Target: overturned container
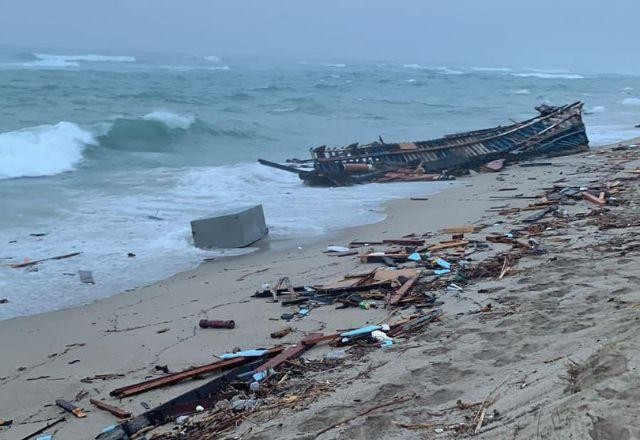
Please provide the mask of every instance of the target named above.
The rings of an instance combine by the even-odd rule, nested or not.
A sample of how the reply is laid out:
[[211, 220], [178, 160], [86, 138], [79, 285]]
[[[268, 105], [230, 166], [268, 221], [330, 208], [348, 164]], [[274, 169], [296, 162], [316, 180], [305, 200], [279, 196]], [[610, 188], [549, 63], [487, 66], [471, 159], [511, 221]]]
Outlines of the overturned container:
[[191, 221], [191, 228], [195, 246], [202, 249], [217, 248], [236, 248], [248, 246], [264, 237], [268, 233], [262, 205], [255, 205], [216, 213], [209, 216]]

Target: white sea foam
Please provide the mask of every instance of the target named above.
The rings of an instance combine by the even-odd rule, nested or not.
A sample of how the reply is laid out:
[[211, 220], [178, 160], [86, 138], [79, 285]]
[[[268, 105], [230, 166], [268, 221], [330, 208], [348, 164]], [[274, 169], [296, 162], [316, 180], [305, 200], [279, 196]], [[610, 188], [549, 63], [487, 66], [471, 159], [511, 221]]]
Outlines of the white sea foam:
[[344, 63], [323, 63], [321, 64], [325, 67], [329, 67], [342, 68], [346, 67], [346, 64]]
[[30, 177], [52, 175], [73, 170], [75, 164], [82, 160], [82, 154], [86, 145], [97, 143], [94, 136], [89, 132], [72, 123], [64, 121], [54, 125], [43, 125], [10, 132], [0, 133], [0, 178]]
[[2, 63], [2, 66], [13, 68], [20, 68], [24, 67], [29, 68], [39, 68], [52, 69], [59, 68], [78, 67], [78, 63], [74, 61], [56, 60], [37, 60], [33, 61], [18, 63], [13, 62], [9, 63]]
[[513, 93], [517, 95], [528, 95], [530, 94], [530, 90], [525, 88], [523, 89], [514, 90]]
[[132, 56], [114, 55], [88, 54], [75, 54], [77, 55], [69, 54], [70, 55], [62, 54], [56, 54], [34, 53], [33, 55], [38, 59], [43, 61], [54, 62], [56, 61], [61, 62], [75, 62], [79, 61], [84, 62], [136, 62], [136, 58]]
[[275, 108], [269, 111], [269, 112], [274, 113], [284, 113], [293, 112], [297, 110], [297, 107], [285, 107], [283, 108]]
[[[46, 215], [37, 220], [37, 227], [14, 222], [0, 230], [0, 243], [18, 239], [11, 247], [11, 254], [19, 261], [24, 257], [35, 258], [79, 250], [82, 254], [72, 259], [53, 261], [39, 268], [38, 272], [26, 274], [21, 271], [0, 271], [0, 281], [12, 286], [11, 302], [0, 309], [0, 319], [86, 303], [124, 289], [144, 284], [196, 266], [206, 257], [217, 257], [247, 252], [253, 249], [203, 251], [193, 246], [189, 225], [190, 220], [209, 214], [214, 210], [223, 210], [255, 203], [263, 204], [271, 238], [279, 239], [293, 237], [296, 241], [339, 228], [378, 221], [385, 216], [379, 204], [387, 200], [415, 195], [429, 195], [455, 182], [422, 182], [375, 184], [336, 188], [314, 188], [302, 184], [296, 175], [279, 171], [252, 162], [229, 166], [182, 168], [156, 168], [136, 173], [128, 170], [111, 174], [111, 179], [129, 189], [116, 197], [99, 186], [83, 188], [83, 197], [74, 197], [67, 203], [52, 204]], [[89, 289], [79, 283], [77, 277], [62, 275], [66, 272], [76, 273], [78, 266], [92, 271], [97, 283]], [[29, 237], [28, 232], [51, 231], [45, 238]], [[127, 257], [128, 251], [136, 254], [135, 260]], [[150, 219], [148, 215], [156, 215], [162, 220]], [[66, 292], [61, 296], [55, 292]]]
[[164, 110], [159, 110], [147, 114], [143, 116], [143, 119], [147, 120], [160, 122], [166, 126], [171, 129], [182, 129], [186, 130], [194, 123], [195, 119], [192, 115], [181, 115]]
[[604, 113], [606, 110], [607, 109], [603, 106], [594, 106], [592, 107], [587, 109], [587, 113]]
[[634, 97], [629, 97], [631, 98], [626, 98], [621, 101], [621, 104], [625, 106], [640, 106], [640, 98]]
[[502, 67], [472, 67], [472, 70], [480, 72], [509, 72], [513, 69], [510, 68]]
[[[259, 203], [263, 204], [271, 233], [276, 237], [315, 235], [351, 225], [375, 222], [384, 217], [379, 205], [380, 201], [436, 191], [443, 187], [449, 186], [449, 182], [444, 183], [414, 184], [374, 184], [330, 189], [323, 191], [301, 184], [297, 175], [251, 163], [244, 163], [236, 165], [193, 169], [184, 174], [176, 188], [167, 195], [178, 200], [198, 200], [192, 207], [202, 211], [196, 214], [206, 214], [206, 210], [211, 206], [226, 209], [249, 204]], [[319, 195], [323, 200], [322, 204], [317, 203]], [[308, 219], [315, 219], [311, 223]]]
[[562, 74], [571, 73], [569, 70], [565, 69], [556, 69], [540, 68], [536, 68], [526, 67], [522, 70], [533, 72], [541, 73], [558, 74]]
[[511, 75], [518, 77], [530, 77], [544, 79], [582, 79], [585, 77], [579, 74], [569, 73], [555, 73], [533, 72], [529, 72], [525, 73], [514, 73]]
[[217, 62], [221, 61], [221, 58], [217, 56], [213, 55], [209, 55], [205, 56], [201, 55], [193, 55], [191, 56], [187, 56], [184, 58], [189, 59], [198, 60], [202, 60], [210, 62]]
[[433, 69], [434, 70], [440, 73], [450, 75], [459, 75], [465, 73], [459, 70], [450, 69], [446, 67], [438, 67]]
[[403, 67], [413, 69], [426, 70], [448, 75], [457, 75], [465, 73], [463, 71], [451, 69], [445, 66], [431, 67], [418, 64], [404, 64]]
[[625, 125], [596, 125], [586, 124], [587, 134], [591, 145], [596, 146], [605, 145], [623, 141], [638, 137], [640, 137], [640, 129], [635, 129]]
[[207, 70], [216, 71], [226, 71], [231, 69], [229, 65], [217, 66], [198, 66], [190, 65], [192, 66], [178, 65], [155, 65], [151, 67], [154, 69], [163, 69], [179, 71]]

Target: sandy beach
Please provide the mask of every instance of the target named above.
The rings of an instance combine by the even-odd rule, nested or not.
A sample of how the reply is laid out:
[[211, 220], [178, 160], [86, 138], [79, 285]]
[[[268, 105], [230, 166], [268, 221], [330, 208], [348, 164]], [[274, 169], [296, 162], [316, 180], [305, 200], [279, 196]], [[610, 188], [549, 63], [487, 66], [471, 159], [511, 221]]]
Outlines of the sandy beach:
[[[623, 180], [626, 189], [620, 196], [625, 204], [607, 207], [614, 218], [628, 218], [635, 226], [601, 229], [593, 212], [598, 207], [583, 200], [566, 206], [566, 226], [550, 225], [538, 238], [546, 253], [523, 256], [503, 278], [492, 277], [469, 283], [462, 291], [437, 290], [445, 316], [422, 332], [397, 340], [392, 348], [370, 350], [361, 356], [348, 356], [334, 369], [312, 373], [303, 380], [324, 382], [331, 389], [297, 408], [257, 414], [226, 433], [231, 438], [311, 438], [347, 417], [357, 417], [320, 434], [318, 438], [445, 438], [473, 434], [459, 427], [473, 421], [480, 403], [485, 412], [478, 431], [480, 438], [568, 438], [623, 439], [640, 438], [637, 410], [640, 352], [637, 347], [639, 290], [638, 285], [638, 180]], [[447, 189], [424, 200], [399, 200], [387, 204], [385, 221], [344, 230], [321, 239], [277, 246], [241, 257], [216, 260], [157, 283], [80, 307], [0, 322], [0, 419], [13, 419], [13, 426], [0, 429], [0, 439], [20, 439], [66, 414], [53, 403], [62, 397], [87, 410], [87, 418], [70, 417], [50, 430], [60, 439], [90, 439], [118, 420], [91, 405], [88, 398], [101, 399], [137, 415], [205, 382], [186, 382], [120, 400], [108, 396], [113, 389], [164, 374], [154, 367], [166, 365], [171, 372], [215, 361], [220, 354], [234, 350], [294, 343], [314, 331], [326, 333], [381, 322], [390, 310], [350, 308], [336, 310], [334, 305], [313, 308], [308, 316], [285, 323], [279, 317], [290, 308], [250, 296], [265, 283], [274, 284], [284, 275], [296, 285], [323, 285], [346, 274], [370, 271], [377, 265], [362, 263], [357, 256], [336, 257], [323, 252], [328, 245], [344, 245], [354, 240], [369, 241], [428, 233], [429, 244], [452, 238], [437, 232], [446, 227], [483, 224], [489, 226], [464, 238], [482, 241], [490, 233], [504, 234], [517, 227], [530, 212], [503, 215], [500, 210], [524, 206], [560, 180], [580, 186], [638, 176], [623, 172], [640, 166], [638, 150], [605, 148], [549, 160], [552, 165], [531, 167], [510, 166], [498, 173], [482, 173], [458, 179]], [[511, 244], [491, 243], [489, 248], [468, 256], [474, 264], [511, 248]], [[235, 319], [234, 330], [200, 329], [199, 319]], [[392, 399], [411, 398], [394, 405], [359, 416], [360, 412]], [[332, 348], [318, 345], [303, 356], [318, 360]], [[295, 330], [279, 341], [269, 334], [289, 324]], [[416, 311], [409, 305], [389, 320], [395, 321]], [[171, 426], [158, 430], [176, 433]]]

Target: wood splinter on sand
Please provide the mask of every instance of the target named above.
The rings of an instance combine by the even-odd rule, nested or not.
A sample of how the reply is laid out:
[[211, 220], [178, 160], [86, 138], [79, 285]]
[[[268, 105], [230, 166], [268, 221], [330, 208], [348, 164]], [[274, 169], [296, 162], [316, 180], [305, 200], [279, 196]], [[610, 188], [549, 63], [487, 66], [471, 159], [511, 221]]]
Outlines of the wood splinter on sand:
[[56, 405], [60, 407], [66, 411], [71, 413], [78, 418], [82, 418], [86, 417], [86, 414], [82, 408], [78, 407], [72, 403], [67, 401], [63, 399], [58, 399], [55, 401]]
[[72, 253], [51, 257], [35, 260], [30, 261], [26, 261], [22, 263], [18, 263], [10, 264], [10, 268], [22, 268], [32, 266], [40, 263], [41, 262], [52, 260], [59, 260], [68, 258], [76, 256], [81, 254], [83, 252], [75, 252]]
[[90, 401], [93, 405], [100, 409], [108, 412], [117, 417], [121, 419], [125, 419], [131, 417], [131, 412], [122, 409], [106, 403], [106, 402], [91, 398]]

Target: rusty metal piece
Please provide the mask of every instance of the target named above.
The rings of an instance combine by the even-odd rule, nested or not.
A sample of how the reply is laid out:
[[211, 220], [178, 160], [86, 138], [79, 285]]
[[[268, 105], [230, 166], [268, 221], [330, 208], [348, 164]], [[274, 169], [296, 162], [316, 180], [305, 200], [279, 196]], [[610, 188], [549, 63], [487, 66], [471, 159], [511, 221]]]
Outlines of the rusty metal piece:
[[62, 399], [58, 399], [55, 401], [56, 405], [69, 412], [73, 414], [78, 418], [82, 418], [86, 417], [86, 413], [83, 410], [72, 403]]
[[[222, 371], [243, 365], [251, 361], [255, 360], [255, 358], [237, 357], [190, 369], [182, 372], [170, 374], [113, 390], [109, 394], [115, 397], [122, 398], [131, 396], [145, 392], [154, 389], [174, 384], [190, 378], [216, 372]], [[268, 350], [267, 356], [273, 356], [283, 351], [283, 347], [276, 347]]]
[[199, 326], [202, 328], [214, 328], [218, 329], [222, 328], [231, 329], [235, 328], [235, 321], [231, 320], [211, 320], [203, 319], [199, 321]]
[[108, 412], [117, 417], [121, 419], [126, 419], [131, 417], [131, 412], [122, 409], [111, 405], [99, 400], [91, 398], [89, 402], [98, 408]]
[[274, 332], [273, 332], [270, 334], [271, 338], [281, 338], [292, 332], [292, 327], [286, 327], [282, 329]]

